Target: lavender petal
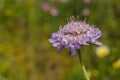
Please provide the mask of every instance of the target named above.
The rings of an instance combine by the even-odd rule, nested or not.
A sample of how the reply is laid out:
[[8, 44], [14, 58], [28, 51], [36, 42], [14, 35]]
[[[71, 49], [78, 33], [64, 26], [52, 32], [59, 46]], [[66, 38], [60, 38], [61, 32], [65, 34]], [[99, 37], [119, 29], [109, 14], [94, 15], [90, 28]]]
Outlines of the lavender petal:
[[70, 56], [75, 56], [76, 54], [76, 49], [71, 49], [70, 54], [72, 55]]
[[98, 46], [102, 46], [104, 45], [100, 42], [96, 41], [93, 43]]
[[57, 51], [61, 51], [62, 49], [62, 45], [61, 45], [57, 47]]
[[61, 44], [59, 43], [53, 43], [53, 47], [56, 47]]
[[80, 49], [81, 46], [78, 44], [77, 44], [74, 46], [78, 49]]
[[90, 42], [91, 40], [90, 36], [89, 38], [88, 36], [85, 40], [86, 42]]
[[49, 42], [54, 43], [57, 41], [54, 39], [49, 39]]

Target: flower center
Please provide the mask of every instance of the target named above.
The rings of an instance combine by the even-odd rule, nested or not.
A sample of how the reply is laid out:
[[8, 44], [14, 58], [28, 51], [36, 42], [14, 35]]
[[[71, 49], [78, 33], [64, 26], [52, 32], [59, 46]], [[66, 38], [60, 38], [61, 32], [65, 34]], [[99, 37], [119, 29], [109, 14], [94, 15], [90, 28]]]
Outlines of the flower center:
[[64, 32], [64, 36], [65, 35], [77, 36], [81, 34], [83, 32], [77, 32], [73, 31], [75, 32]]

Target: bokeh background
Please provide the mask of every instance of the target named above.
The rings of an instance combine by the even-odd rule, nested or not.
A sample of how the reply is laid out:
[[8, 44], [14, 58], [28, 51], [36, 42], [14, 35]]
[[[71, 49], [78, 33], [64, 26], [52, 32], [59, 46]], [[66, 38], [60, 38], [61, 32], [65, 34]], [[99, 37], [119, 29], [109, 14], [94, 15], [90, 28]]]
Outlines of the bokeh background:
[[[97, 51], [97, 47], [93, 45], [89, 46], [85, 46], [81, 48], [82, 58], [87, 70], [87, 72], [91, 80], [120, 80], [120, 0], [0, 0], [0, 80], [85, 80], [84, 76], [80, 68], [79, 60], [78, 56], [71, 57], [69, 54], [69, 49], [64, 49], [60, 52], [57, 52], [56, 48], [52, 47], [52, 44], [47, 41], [50, 37], [52, 33], [57, 31], [60, 25], [64, 26], [69, 20], [69, 17], [72, 16], [79, 20], [84, 20], [91, 25], [95, 25], [100, 28], [104, 35], [99, 41], [103, 42], [104, 44], [107, 48], [107, 50], [103, 48], [101, 52]], [[98, 52], [99, 55], [95, 54]]]

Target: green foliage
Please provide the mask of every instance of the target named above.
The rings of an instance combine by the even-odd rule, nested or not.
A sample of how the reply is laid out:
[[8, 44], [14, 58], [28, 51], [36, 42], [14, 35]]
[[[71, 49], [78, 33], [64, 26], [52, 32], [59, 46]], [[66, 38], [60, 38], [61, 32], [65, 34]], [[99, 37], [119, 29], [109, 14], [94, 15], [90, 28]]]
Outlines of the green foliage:
[[79, 66], [74, 68], [73, 67], [73, 71], [72, 69], [69, 74], [67, 76], [65, 80], [86, 80], [85, 75], [84, 76], [83, 71], [81, 67]]
[[[71, 16], [75, 16], [75, 17], [79, 16], [78, 20], [84, 20], [84, 19], [90, 24], [94, 24], [99, 27], [102, 31], [104, 35], [100, 42], [102, 42], [109, 47], [110, 51], [109, 55], [106, 56], [102, 58], [98, 57], [95, 53], [95, 51], [96, 47], [92, 45], [88, 47], [83, 47], [81, 48], [83, 60], [86, 66], [88, 71], [90, 71], [91, 76], [89, 77], [93, 80], [119, 80], [120, 76], [120, 66], [119, 68], [120, 62], [117, 66], [118, 68], [114, 68], [113, 65], [120, 57], [120, 48], [119, 50], [120, 44], [120, 26], [119, 28], [120, 22], [120, 0], [90, 0], [90, 3], [86, 3], [81, 0], [0, 0], [0, 80], [85, 80], [83, 75], [79, 66], [79, 61], [78, 56], [72, 57], [69, 56], [69, 50], [64, 49], [62, 52], [58, 53], [55, 48], [53, 48], [51, 44], [48, 41], [48, 40], [52, 33], [57, 31], [60, 25], [64, 25], [65, 24], [69, 21], [69, 17]], [[50, 6], [48, 11], [44, 11], [41, 6], [42, 6], [44, 2], [47, 2]], [[56, 15], [51, 13], [50, 11], [52, 8], [56, 8], [58, 12], [57, 13]], [[86, 15], [82, 13], [84, 9], [88, 9], [90, 13]], [[63, 1], [68, 1], [66, 2], [61, 2]]]

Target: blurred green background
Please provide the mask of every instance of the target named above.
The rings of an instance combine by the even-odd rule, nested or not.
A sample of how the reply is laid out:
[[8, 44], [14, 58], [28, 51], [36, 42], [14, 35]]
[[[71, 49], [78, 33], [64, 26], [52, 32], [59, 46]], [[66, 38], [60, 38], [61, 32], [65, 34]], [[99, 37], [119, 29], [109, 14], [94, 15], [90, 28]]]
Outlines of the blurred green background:
[[75, 17], [79, 16], [78, 20], [84, 20], [91, 25], [95, 25], [99, 27], [103, 33], [105, 35], [99, 40], [102, 42], [108, 47], [110, 51], [109, 54], [104, 57], [100, 57], [96, 55], [96, 46], [92, 45], [87, 47], [85, 46], [81, 48], [83, 62], [84, 62], [87, 69], [88, 74], [91, 79], [92, 80], [120, 80], [120, 60], [119, 62], [120, 56], [120, 0], [0, 0], [0, 80], [85, 80], [83, 75], [80, 69], [80, 66], [78, 56], [72, 57], [69, 55], [69, 51], [68, 49], [64, 49], [59, 53], [55, 50], [57, 49], [51, 46], [53, 45], [47, 41], [50, 37], [52, 33], [57, 31], [60, 25], [64, 25], [67, 23], [70, 16], [75, 16]]

